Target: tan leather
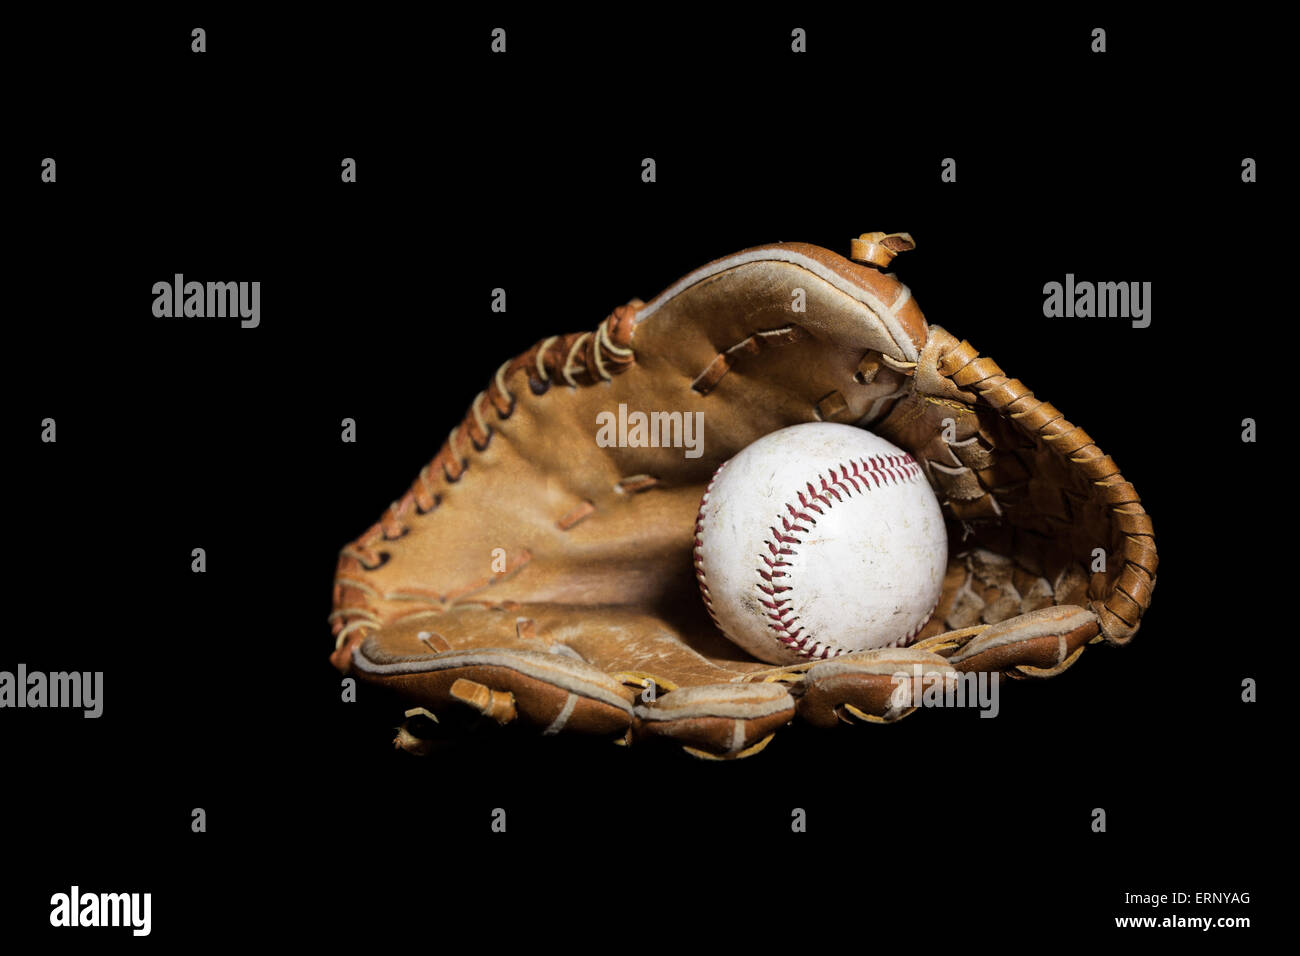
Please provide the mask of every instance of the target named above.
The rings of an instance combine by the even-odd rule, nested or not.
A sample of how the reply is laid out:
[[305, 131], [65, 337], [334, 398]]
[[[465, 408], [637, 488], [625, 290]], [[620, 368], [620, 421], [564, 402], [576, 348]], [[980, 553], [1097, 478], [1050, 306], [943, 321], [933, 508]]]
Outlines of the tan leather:
[[[340, 553], [334, 591], [335, 666], [399, 691], [409, 702], [434, 711], [468, 707], [545, 730], [595, 733], [627, 742], [666, 736], [702, 756], [748, 756], [796, 715], [822, 726], [856, 719], [893, 720], [911, 711], [890, 703], [892, 661], [873, 652], [778, 669], [752, 659], [717, 632], [700, 599], [691, 556], [699, 496], [719, 464], [762, 435], [789, 425], [823, 419], [866, 426], [911, 452], [923, 466], [950, 522], [950, 568], [936, 613], [913, 647], [892, 652], [944, 679], [977, 668], [1041, 677], [1067, 669], [1090, 642], [1125, 643], [1135, 633], [1153, 592], [1157, 559], [1151, 525], [1134, 489], [1087, 435], [967, 343], [926, 322], [906, 286], [875, 266], [912, 247], [911, 237], [868, 234], [854, 245], [862, 264], [810, 244], [782, 243], [746, 250], [695, 270], [650, 302], [619, 307], [593, 332], [549, 338], [501, 367], [437, 455], [378, 523]], [[597, 416], [622, 404], [630, 411], [703, 413], [703, 454], [690, 459], [681, 447], [598, 447]], [[1106, 572], [1089, 573], [1095, 547], [1106, 551]]]

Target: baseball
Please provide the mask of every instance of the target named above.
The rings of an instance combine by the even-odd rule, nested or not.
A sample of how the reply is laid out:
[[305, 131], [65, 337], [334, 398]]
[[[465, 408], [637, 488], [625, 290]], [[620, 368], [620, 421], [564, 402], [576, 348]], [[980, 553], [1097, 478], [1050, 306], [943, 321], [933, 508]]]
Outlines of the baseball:
[[697, 520], [694, 556], [701, 594], [716, 624], [730, 640], [761, 660], [775, 664], [799, 663], [866, 649], [907, 644], [927, 622], [938, 601], [947, 564], [947, 537], [940, 507], [920, 465], [906, 452], [867, 430], [843, 424], [808, 423], [780, 429], [754, 442], [718, 468], [702, 499]]

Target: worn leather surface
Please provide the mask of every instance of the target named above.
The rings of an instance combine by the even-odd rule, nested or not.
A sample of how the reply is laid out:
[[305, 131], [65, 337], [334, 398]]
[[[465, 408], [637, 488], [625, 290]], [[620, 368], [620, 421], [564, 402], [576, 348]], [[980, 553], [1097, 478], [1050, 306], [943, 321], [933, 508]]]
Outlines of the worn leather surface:
[[[804, 243], [780, 243], [744, 251], [701, 267], [652, 300], [619, 307], [594, 332], [551, 337], [502, 366], [430, 464], [375, 525], [341, 551], [334, 589], [334, 664], [364, 681], [383, 683], [428, 712], [467, 707], [549, 732], [584, 732], [628, 742], [667, 737], [700, 756], [748, 756], [793, 718], [828, 727], [846, 719], [895, 720], [911, 711], [891, 704], [892, 672], [916, 664], [940, 681], [973, 668], [1044, 677], [1067, 669], [1089, 643], [1129, 641], [1151, 599], [1157, 561], [1151, 525], [1135, 491], [1089, 437], [966, 342], [927, 322], [906, 286], [880, 269]], [[821, 419], [867, 427], [915, 455], [940, 500], [950, 531], [950, 563], [939, 607], [912, 647], [845, 655], [820, 663], [779, 669], [750, 658], [716, 631], [699, 597], [692, 559], [696, 512], [715, 467], [754, 440], [778, 428]], [[597, 416], [622, 404], [630, 411], [703, 412], [703, 452], [690, 459], [681, 447], [598, 447]], [[910, 242], [876, 235], [861, 256], [882, 264]], [[1089, 572], [1096, 547], [1106, 554], [1105, 573]]]

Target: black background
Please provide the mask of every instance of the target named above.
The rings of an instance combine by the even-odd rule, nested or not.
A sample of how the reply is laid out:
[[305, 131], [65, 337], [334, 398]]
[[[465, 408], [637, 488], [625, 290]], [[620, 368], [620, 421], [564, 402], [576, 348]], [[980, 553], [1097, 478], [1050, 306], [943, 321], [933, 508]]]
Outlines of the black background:
[[[1182, 913], [1264, 917], [1268, 858], [1291, 838], [1280, 774], [1294, 755], [1274, 676], [1286, 664], [1279, 540], [1291, 516], [1277, 493], [1283, 429], [1274, 395], [1288, 366], [1277, 282], [1290, 249], [1267, 238], [1283, 212], [1275, 130], [1285, 122], [1267, 24], [1134, 23], [1109, 13], [1054, 18], [802, 10], [721, 14], [638, 7], [580, 17], [483, 11], [276, 22], [185, 13], [156, 18], [11, 23], [5, 193], [7, 229], [5, 422], [12, 538], [2, 669], [105, 671], [105, 716], [36, 709], [0, 712], [7, 888], [0, 901], [6, 933], [48, 932], [49, 895], [69, 889], [153, 892], [154, 940], [237, 942], [253, 934], [309, 946], [411, 934], [428, 943], [651, 947], [704, 936], [720, 947], [787, 933], [804, 945], [868, 945], [888, 935], [930, 946], [969, 936], [1028, 946], [1038, 933], [1114, 935], [1125, 892], [1251, 890], [1252, 905]], [[923, 713], [890, 728], [784, 729], [760, 757], [728, 764], [699, 762], [675, 751], [482, 731], [421, 761], [388, 746], [400, 711], [383, 700], [341, 704], [327, 620], [335, 555], [406, 489], [501, 362], [550, 334], [591, 329], [617, 304], [655, 294], [698, 265], [754, 244], [798, 239], [847, 254], [851, 235], [909, 230], [919, 246], [894, 264], [932, 321], [967, 339], [1089, 432], [1136, 486], [1154, 520], [1162, 564], [1153, 606], [1130, 647], [1092, 649], [1063, 677], [1005, 687], [999, 720], [964, 712]], [[153, 319], [151, 285], [173, 276], [262, 281], [262, 325]], [[1153, 325], [1042, 318], [1042, 285], [1065, 276], [1153, 283]], [[86, 948], [143, 943], [122, 930], [66, 930], [52, 939]], [[1260, 680], [1261, 704], [1240, 703], [1242, 678]], [[792, 27], [809, 30], [809, 54], [788, 52]], [[509, 54], [489, 54], [493, 26], [508, 29]], [[1109, 53], [1088, 53], [1095, 25], [1109, 29]], [[339, 183], [341, 157], [357, 159], [359, 183]], [[338, 441], [341, 418], [358, 420], [357, 444]], [[43, 157], [58, 160], [58, 184], [38, 181]], [[208, 53], [189, 52], [194, 25], [208, 29]], [[1259, 420], [1261, 442], [1240, 442], [1245, 416]], [[508, 810], [508, 834], [489, 832], [492, 808]], [[1259, 160], [1260, 183], [1240, 182], [1245, 156]], [[38, 441], [43, 418], [58, 420], [58, 444]], [[191, 548], [207, 549], [208, 573], [190, 573]], [[808, 833], [790, 833], [791, 808], [808, 811]], [[506, 316], [488, 309], [496, 286], [510, 293]], [[657, 159], [658, 183], [640, 182], [644, 156]], [[943, 158], [957, 158], [958, 182], [939, 181]], [[208, 833], [191, 833], [192, 808], [207, 810]], [[1108, 832], [1090, 832], [1094, 807], [1107, 810]]]

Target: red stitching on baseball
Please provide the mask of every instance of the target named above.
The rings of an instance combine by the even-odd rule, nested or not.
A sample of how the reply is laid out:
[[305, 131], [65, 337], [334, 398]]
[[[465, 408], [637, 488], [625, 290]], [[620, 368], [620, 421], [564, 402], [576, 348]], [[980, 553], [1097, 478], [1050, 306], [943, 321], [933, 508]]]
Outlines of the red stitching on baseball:
[[[807, 511], [822, 515], [823, 511], [812, 499], [822, 504], [827, 510], [851, 497], [851, 493], [917, 479], [921, 474], [921, 468], [910, 454], [869, 457], [840, 465], [838, 477], [833, 466], [829, 472], [831, 479], [818, 475], [820, 490], [811, 483], [806, 484], [808, 498], [803, 490], [797, 490], [798, 509], [793, 502], [787, 502], [784, 509], [795, 517], [815, 525], [817, 520]], [[774, 612], [766, 615], [771, 621], [768, 625], [775, 633], [778, 640], [801, 656], [822, 660], [844, 653], [848, 650], [829, 642], [813, 640], [812, 635], [804, 635], [804, 627], [793, 627], [800, 618], [787, 616], [793, 613], [792, 597], [775, 598], [774, 588], [765, 587], [776, 577], [789, 578], [785, 571], [767, 571], [757, 568], [761, 580], [757, 588], [774, 600], [759, 602]], [[779, 550], [770, 540], [764, 542], [774, 555], [793, 555], [803, 540], [791, 532], [806, 533], [808, 529], [791, 523], [784, 515], [777, 515], [782, 528], [771, 527], [772, 536], [783, 545]], [[697, 574], [709, 613], [713, 615], [699, 555], [703, 513], [703, 501], [696, 534]], [[909, 634], [888, 646], [907, 645], [933, 615], [933, 608]], [[760, 553], [769, 569], [790, 564], [786, 561], [775, 562]], [[793, 585], [783, 585], [781, 591], [792, 591]]]
[[[792, 585], [777, 583], [777, 578], [790, 578], [789, 572], [781, 570], [792, 564], [784, 558], [798, 553], [795, 549], [809, 529], [797, 521], [815, 525], [824, 512], [852, 497], [851, 493], [918, 479], [922, 470], [910, 454], [853, 460], [840, 466], [838, 476], [832, 466], [829, 479], [818, 474], [819, 488], [810, 482], [795, 492], [798, 506], [792, 501], [785, 504], [786, 515], [776, 515], [781, 528], [770, 527], [774, 541], [764, 541], [771, 556], [758, 554], [766, 567], [756, 569], [760, 579], [756, 586], [769, 600], [759, 599], [759, 603], [768, 610], [769, 626], [775, 633], [778, 640], [803, 657], [824, 659], [844, 653], [848, 650], [826, 642], [814, 641], [802, 626], [796, 627], [799, 616], [793, 616], [792, 596], [777, 597], [794, 589]], [[725, 631], [714, 610], [702, 556], [704, 510], [715, 483], [728, 462], [724, 462], [715, 471], [702, 497], [695, 530], [694, 557], [697, 580], [706, 609], [717, 626]], [[934, 607], [909, 634], [888, 646], [906, 645], [930, 621]]]
[[[725, 460], [715, 471], [708, 484], [700, 503], [695, 531], [694, 558], [697, 580], [705, 606], [710, 616], [718, 627], [725, 632], [714, 610], [702, 561], [702, 544], [701, 535], [703, 530], [704, 510], [710, 493], [727, 462]], [[760, 570], [759, 573], [770, 580], [770, 576]], [[764, 557], [770, 567], [773, 561]], [[777, 553], [773, 548], [773, 554]]]

